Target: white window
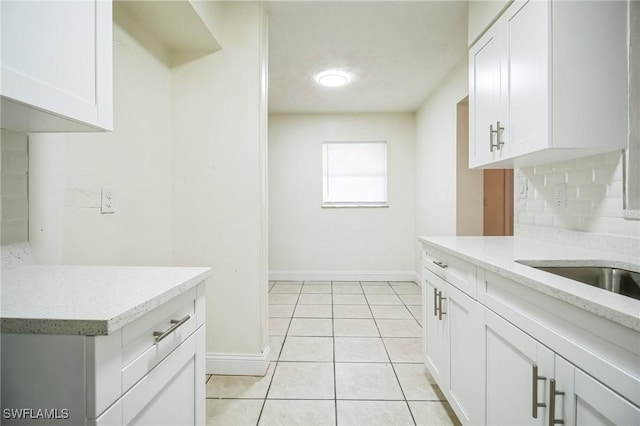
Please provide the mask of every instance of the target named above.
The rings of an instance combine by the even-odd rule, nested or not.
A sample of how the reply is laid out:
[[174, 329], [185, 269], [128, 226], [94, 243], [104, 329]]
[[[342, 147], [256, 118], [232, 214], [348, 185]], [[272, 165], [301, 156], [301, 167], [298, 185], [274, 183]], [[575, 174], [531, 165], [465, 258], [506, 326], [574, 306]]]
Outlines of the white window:
[[387, 169], [386, 142], [324, 142], [323, 147], [323, 207], [343, 207], [360, 206], [383, 207], [387, 206]]

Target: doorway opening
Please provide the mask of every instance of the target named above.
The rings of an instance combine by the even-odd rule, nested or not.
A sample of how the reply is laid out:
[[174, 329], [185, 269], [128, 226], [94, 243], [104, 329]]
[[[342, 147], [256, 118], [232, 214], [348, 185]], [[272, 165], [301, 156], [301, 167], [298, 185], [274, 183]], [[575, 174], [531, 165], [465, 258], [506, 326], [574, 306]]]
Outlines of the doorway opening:
[[483, 236], [509, 236], [513, 235], [513, 179], [514, 174], [512, 169], [488, 169], [483, 171]]

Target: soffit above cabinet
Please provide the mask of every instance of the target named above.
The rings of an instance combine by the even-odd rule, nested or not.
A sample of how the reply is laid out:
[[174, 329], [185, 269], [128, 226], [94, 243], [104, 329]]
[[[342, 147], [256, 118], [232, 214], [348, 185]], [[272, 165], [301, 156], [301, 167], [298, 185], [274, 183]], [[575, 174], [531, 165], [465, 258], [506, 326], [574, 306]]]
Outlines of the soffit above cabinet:
[[116, 2], [145, 28], [155, 35], [167, 49], [175, 59], [176, 54], [190, 54], [199, 57], [218, 51], [222, 48], [213, 33], [213, 22], [216, 5], [211, 2], [202, 2], [198, 4], [189, 0], [170, 1], [152, 0], [120, 0]]

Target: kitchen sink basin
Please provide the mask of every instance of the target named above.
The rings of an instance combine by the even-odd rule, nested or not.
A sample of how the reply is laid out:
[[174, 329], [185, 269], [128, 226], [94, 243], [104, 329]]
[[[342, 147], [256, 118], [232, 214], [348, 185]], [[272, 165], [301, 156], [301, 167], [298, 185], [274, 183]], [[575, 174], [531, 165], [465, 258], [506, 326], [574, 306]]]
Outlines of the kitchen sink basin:
[[529, 263], [521, 262], [537, 269], [577, 281], [609, 291], [639, 300], [640, 300], [640, 272], [636, 272], [614, 267], [580, 266], [536, 266]]

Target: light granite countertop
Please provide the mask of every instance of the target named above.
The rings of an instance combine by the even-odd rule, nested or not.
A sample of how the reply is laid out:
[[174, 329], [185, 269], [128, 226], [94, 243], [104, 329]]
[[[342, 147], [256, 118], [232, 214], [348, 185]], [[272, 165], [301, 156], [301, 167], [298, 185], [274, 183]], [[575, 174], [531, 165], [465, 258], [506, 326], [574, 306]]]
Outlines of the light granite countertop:
[[108, 335], [191, 288], [211, 276], [213, 269], [190, 267], [166, 267], [27, 265], [3, 271], [0, 287], [0, 313], [2, 333], [100, 335]]
[[518, 261], [524, 261], [537, 266], [552, 266], [556, 265], [569, 266], [602, 266], [606, 264], [640, 273], [640, 257], [631, 255], [627, 256], [605, 251], [593, 250], [519, 237], [455, 237], [418, 237], [419, 242], [457, 256], [478, 266], [548, 295], [564, 301], [636, 331], [640, 331], [640, 301], [632, 298], [607, 291], [527, 266]]

